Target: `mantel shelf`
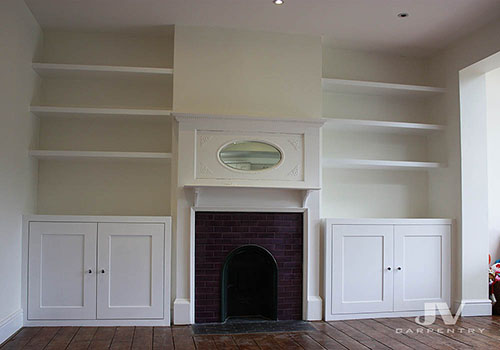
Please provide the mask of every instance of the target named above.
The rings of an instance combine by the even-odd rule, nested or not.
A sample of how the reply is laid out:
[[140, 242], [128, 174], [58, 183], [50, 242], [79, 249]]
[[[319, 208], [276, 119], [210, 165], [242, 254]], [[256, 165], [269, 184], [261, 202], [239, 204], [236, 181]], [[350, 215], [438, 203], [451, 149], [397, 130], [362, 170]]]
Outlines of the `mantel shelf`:
[[226, 188], [231, 189], [229, 188], [252, 189], [274, 189], [295, 190], [320, 190], [322, 187], [306, 187], [284, 186], [274, 186], [268, 185], [270, 186], [248, 185], [230, 184], [224, 185], [226, 184], [187, 184], [183, 187], [190, 188], [198, 188], [202, 189], [207, 188], [218, 188], [222, 189]]
[[64, 78], [75, 79], [90, 78], [133, 79], [162, 79], [169, 78], [170, 80], [173, 73], [173, 69], [167, 68], [143, 67], [116, 66], [98, 65], [63, 64], [51, 63], [33, 63], [32, 65], [34, 70], [42, 77], [47, 78]]
[[295, 187], [287, 186], [289, 187], [268, 186], [238, 185], [230, 184], [226, 185], [222, 184], [187, 184], [183, 187], [188, 188], [193, 190], [193, 204], [195, 207], [198, 206], [198, 201], [199, 195], [202, 189], [216, 188], [217, 189], [267, 189], [290, 190], [302, 191], [302, 207], [305, 207], [308, 198], [312, 191], [317, 191], [321, 189], [321, 187]]
[[413, 170], [424, 170], [440, 168], [447, 166], [443, 163], [433, 162], [409, 161], [378, 160], [360, 159], [355, 159], [349, 158], [345, 159], [333, 158], [323, 158], [323, 168], [355, 169], [374, 169]]
[[172, 112], [171, 110], [161, 109], [149, 109], [117, 108], [104, 108], [82, 107], [47, 106], [31, 106], [30, 111], [37, 116], [42, 117], [49, 116], [72, 117], [105, 117], [116, 116], [139, 117], [170, 117]]
[[171, 153], [151, 152], [125, 152], [103, 151], [72, 151], [50, 150], [30, 150], [29, 155], [35, 158], [40, 159], [67, 160], [87, 159], [104, 160], [148, 160], [169, 161], [172, 157]]
[[438, 87], [418, 85], [411, 85], [391, 83], [368, 81], [347, 80], [343, 79], [323, 78], [322, 81], [322, 86], [324, 91], [343, 93], [356, 94], [392, 95], [431, 95], [440, 94], [446, 92], [446, 89]]
[[327, 121], [324, 126], [325, 129], [360, 131], [371, 131], [392, 133], [424, 135], [446, 130], [443, 125], [433, 124], [386, 121], [352, 119], [330, 118], [325, 118]]

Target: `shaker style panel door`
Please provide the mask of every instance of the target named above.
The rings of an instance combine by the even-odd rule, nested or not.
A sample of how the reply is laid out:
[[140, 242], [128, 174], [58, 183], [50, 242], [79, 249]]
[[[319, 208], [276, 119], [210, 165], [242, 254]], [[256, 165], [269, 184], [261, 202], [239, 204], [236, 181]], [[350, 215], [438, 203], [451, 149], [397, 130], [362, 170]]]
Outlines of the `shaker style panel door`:
[[29, 226], [28, 281], [28, 319], [32, 320], [69, 319], [96, 319], [96, 251], [97, 223], [30, 222]]
[[98, 274], [97, 319], [131, 319], [164, 318], [164, 244], [165, 224], [122, 223], [98, 223]]
[[393, 226], [389, 225], [333, 225], [333, 232], [333, 293], [332, 314], [348, 313], [390, 312], [393, 308], [393, 273], [392, 269], [393, 259]]
[[426, 302], [446, 302], [450, 307], [450, 270], [451, 266], [450, 255], [450, 245], [451, 225], [397, 225], [395, 229], [395, 259], [394, 282], [394, 297], [395, 311], [401, 311], [424, 310]]

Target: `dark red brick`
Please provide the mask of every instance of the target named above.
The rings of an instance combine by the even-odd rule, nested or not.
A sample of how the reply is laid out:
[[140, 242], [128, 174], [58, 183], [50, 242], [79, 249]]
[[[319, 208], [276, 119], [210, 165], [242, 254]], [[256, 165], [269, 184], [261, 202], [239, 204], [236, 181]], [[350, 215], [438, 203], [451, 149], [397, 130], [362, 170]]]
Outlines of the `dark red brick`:
[[276, 260], [278, 265], [278, 320], [291, 320], [302, 319], [302, 311], [303, 217], [302, 213], [257, 213], [227, 212], [219, 213], [197, 212], [195, 226], [195, 319], [197, 323], [220, 322], [221, 284], [221, 278], [222, 268], [227, 255], [233, 250], [241, 246], [249, 244], [257, 244], [269, 250]]

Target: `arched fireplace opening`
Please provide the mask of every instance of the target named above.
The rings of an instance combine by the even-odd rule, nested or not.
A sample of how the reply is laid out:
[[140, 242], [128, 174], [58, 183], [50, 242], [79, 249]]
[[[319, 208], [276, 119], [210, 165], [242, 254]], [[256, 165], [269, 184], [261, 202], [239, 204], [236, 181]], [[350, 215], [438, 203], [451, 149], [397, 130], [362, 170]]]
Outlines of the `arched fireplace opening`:
[[257, 245], [245, 245], [234, 250], [227, 256], [223, 266], [222, 275], [222, 280], [221, 321], [224, 322], [229, 318], [259, 318], [273, 320], [277, 320], [277, 293], [278, 271], [277, 262], [271, 253], [266, 249]]

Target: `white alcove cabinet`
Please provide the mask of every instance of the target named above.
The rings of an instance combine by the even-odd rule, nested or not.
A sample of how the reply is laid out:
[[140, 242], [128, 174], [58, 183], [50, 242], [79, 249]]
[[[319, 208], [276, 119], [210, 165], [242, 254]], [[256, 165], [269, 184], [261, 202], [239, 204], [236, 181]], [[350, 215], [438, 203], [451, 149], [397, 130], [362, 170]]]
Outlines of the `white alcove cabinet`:
[[429, 302], [450, 304], [451, 260], [450, 261], [451, 219], [325, 219], [325, 320], [420, 315], [425, 309], [425, 303]]
[[28, 308], [28, 319], [96, 319], [96, 273], [97, 223], [65, 223], [31, 222], [30, 227], [29, 239]]
[[[26, 298], [27, 322], [47, 322], [52, 321], [65, 322], [69, 320], [86, 320], [97, 325], [106, 324], [120, 324], [125, 321], [140, 324], [144, 321], [151, 321], [157, 324], [170, 324], [170, 218], [112, 217], [63, 217], [36, 216], [25, 219], [26, 275], [27, 293]], [[112, 323], [115, 319], [120, 323]]]

